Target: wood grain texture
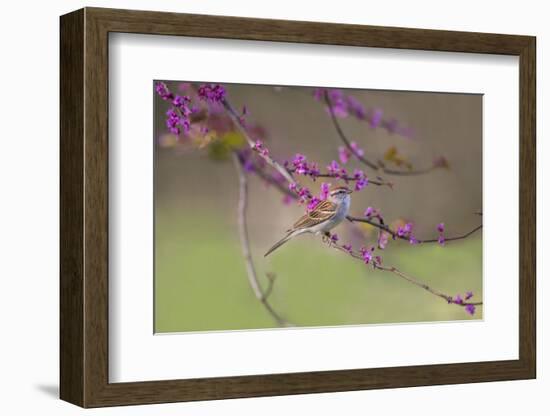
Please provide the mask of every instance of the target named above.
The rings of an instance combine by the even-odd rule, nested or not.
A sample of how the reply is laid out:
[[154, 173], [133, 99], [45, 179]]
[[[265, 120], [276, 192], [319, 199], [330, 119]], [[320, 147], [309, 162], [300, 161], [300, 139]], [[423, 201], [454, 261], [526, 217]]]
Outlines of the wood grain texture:
[[[87, 8], [61, 17], [61, 353], [61, 398], [84, 407], [90, 407], [310, 393], [521, 379], [532, 378], [536, 376], [535, 291], [535, 49], [535, 38], [522, 36], [286, 21], [107, 9]], [[118, 32], [284, 42], [289, 42], [513, 55], [520, 56], [520, 267], [519, 274], [520, 296], [519, 360], [352, 370], [126, 383], [109, 383], [108, 378], [108, 41], [108, 32]]]
[[528, 45], [523, 49], [520, 55], [520, 101], [519, 105], [520, 121], [520, 141], [519, 145], [520, 159], [520, 216], [519, 225], [520, 235], [519, 282], [519, 303], [520, 307], [519, 328], [520, 346], [519, 344], [520, 359], [528, 370], [532, 378], [536, 378], [536, 41], [533, 37]]
[[84, 11], [78, 11], [61, 19], [60, 26], [61, 33], [60, 40], [60, 218], [60, 398], [82, 406], [84, 402], [83, 381], [85, 370], [82, 351], [84, 347], [84, 321], [83, 258], [84, 254], [83, 201], [84, 191], [83, 176], [84, 168], [83, 147], [84, 129], [83, 98], [84, 84], [83, 72], [84, 64]]

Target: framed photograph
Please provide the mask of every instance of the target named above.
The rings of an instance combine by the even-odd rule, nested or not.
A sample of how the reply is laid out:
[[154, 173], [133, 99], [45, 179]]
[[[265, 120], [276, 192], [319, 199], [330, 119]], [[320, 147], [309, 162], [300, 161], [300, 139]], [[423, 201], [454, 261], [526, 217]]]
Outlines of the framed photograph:
[[93, 407], [524, 379], [536, 378], [535, 287], [535, 37], [91, 8], [61, 16], [61, 170], [60, 397], [81, 407]]

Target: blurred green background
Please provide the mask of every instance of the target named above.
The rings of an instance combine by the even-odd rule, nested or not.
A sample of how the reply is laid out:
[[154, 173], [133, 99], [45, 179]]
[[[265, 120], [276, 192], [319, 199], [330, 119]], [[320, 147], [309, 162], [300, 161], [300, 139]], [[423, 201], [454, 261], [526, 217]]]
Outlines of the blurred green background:
[[[155, 332], [211, 331], [277, 327], [276, 323], [256, 298], [248, 284], [237, 229], [238, 176], [231, 161], [212, 161], [205, 150], [156, 147], [155, 170]], [[482, 97], [478, 95], [376, 91], [346, 91], [369, 107], [383, 108], [385, 115], [415, 129], [415, 138], [411, 140], [396, 136], [351, 119], [342, 120], [343, 129], [374, 159], [381, 157], [386, 149], [395, 145], [415, 167], [423, 167], [442, 153], [449, 161], [452, 169], [435, 171], [427, 175], [391, 178], [395, 183], [394, 190], [371, 186], [353, 197], [351, 212], [359, 217], [367, 206], [380, 207], [387, 221], [400, 220], [413, 221], [418, 238], [436, 237], [435, 224], [445, 222], [447, 236], [463, 233], [479, 224], [480, 218], [473, 213], [482, 209], [481, 178], [481, 119]], [[317, 236], [302, 236], [286, 244], [266, 259], [263, 254], [304, 211], [297, 205], [286, 206], [281, 203], [281, 194], [250, 176], [249, 226], [252, 252], [264, 289], [269, 283], [264, 273], [273, 271], [277, 276], [269, 302], [285, 318], [298, 326], [323, 326], [482, 319], [482, 307], [471, 317], [460, 307], [451, 305], [390, 273], [377, 271], [323, 244]], [[310, 88], [275, 88], [268, 86], [227, 85], [229, 99], [237, 108], [246, 103], [250, 113], [248, 119], [260, 124], [268, 133], [266, 143], [275, 157], [283, 160], [300, 151], [324, 166], [337, 157], [338, 141], [324, 107], [312, 98]], [[405, 242], [390, 242], [383, 254], [384, 265], [393, 265], [408, 274], [450, 295], [473, 291], [477, 300], [482, 300], [482, 249], [481, 232], [467, 239], [441, 247], [437, 244], [412, 246]], [[376, 234], [367, 228], [361, 237], [348, 222], [335, 229], [342, 242], [367, 245], [376, 241]], [[156, 97], [156, 140], [165, 135], [164, 116], [167, 105]], [[354, 161], [347, 168], [362, 167]], [[175, 89], [178, 83], [167, 83]]]

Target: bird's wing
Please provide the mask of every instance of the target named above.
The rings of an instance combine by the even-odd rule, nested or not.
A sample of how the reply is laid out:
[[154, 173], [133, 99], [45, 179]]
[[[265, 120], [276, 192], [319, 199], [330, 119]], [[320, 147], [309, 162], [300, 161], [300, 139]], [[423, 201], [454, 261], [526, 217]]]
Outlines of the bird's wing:
[[317, 225], [330, 219], [335, 215], [337, 209], [337, 205], [327, 200], [323, 200], [314, 209], [303, 216], [296, 221], [290, 231], [293, 231], [299, 229], [308, 228]]

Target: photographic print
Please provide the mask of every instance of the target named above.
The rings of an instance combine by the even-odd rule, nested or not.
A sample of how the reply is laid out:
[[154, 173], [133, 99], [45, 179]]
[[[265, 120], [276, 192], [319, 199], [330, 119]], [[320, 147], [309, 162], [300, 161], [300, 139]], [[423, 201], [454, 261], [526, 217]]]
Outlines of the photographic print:
[[153, 81], [154, 116], [154, 313], [155, 333], [168, 333], [451, 321], [483, 319], [482, 228], [482, 95], [477, 94], [235, 84], [197, 81], [161, 80]]

